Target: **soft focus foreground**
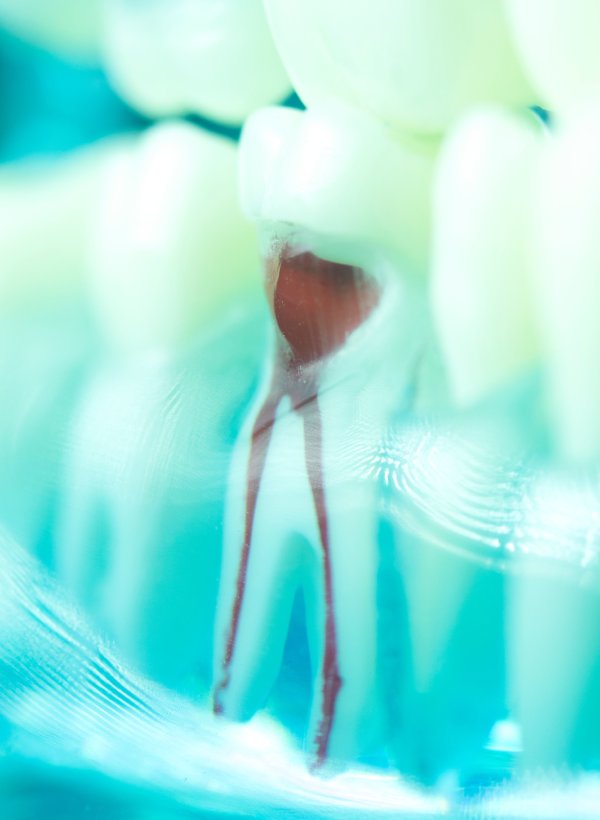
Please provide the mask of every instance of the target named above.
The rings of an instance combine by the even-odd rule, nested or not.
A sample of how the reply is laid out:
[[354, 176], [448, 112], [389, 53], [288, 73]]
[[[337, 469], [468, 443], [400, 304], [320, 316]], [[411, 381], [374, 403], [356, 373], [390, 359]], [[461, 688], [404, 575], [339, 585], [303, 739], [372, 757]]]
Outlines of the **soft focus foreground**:
[[407, 0], [292, 2], [245, 0], [109, 0], [89, 2], [0, 2], [0, 78], [6, 113], [0, 125], [0, 394], [0, 743], [0, 804], [6, 816], [112, 817], [595, 817], [600, 800], [600, 646], [598, 334], [597, 236], [600, 63], [588, 43], [600, 20], [593, 2], [552, 0], [554, 22], [538, 37], [538, 2]]

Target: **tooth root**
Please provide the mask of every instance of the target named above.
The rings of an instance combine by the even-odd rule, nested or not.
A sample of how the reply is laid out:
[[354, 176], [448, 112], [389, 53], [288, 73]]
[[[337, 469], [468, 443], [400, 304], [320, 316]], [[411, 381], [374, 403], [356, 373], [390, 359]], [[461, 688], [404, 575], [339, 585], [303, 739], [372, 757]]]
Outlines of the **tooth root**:
[[228, 123], [239, 124], [254, 108], [284, 99], [290, 92], [290, 84], [273, 43], [260, 2], [241, 3], [230, 0], [216, 4], [197, 3], [186, 0], [158, 0], [145, 4], [132, 3], [127, 0], [109, 0], [106, 10], [105, 57], [109, 73], [117, 89], [130, 103], [149, 116], [156, 117], [196, 113]]
[[506, 0], [507, 12], [517, 47], [533, 84], [541, 96], [542, 102], [562, 116], [597, 97], [600, 90], [600, 62], [597, 46], [600, 29], [600, 7], [596, 2], [561, 0]]
[[529, 257], [529, 205], [541, 139], [540, 128], [531, 117], [517, 117], [492, 108], [469, 115], [450, 136], [442, 151], [435, 184], [432, 295], [435, 319], [454, 394], [460, 404], [474, 403], [501, 387], [531, 366], [539, 352], [530, 291], [532, 287]]
[[597, 272], [600, 262], [600, 244], [597, 227], [600, 216], [600, 166], [597, 147], [600, 136], [600, 111], [597, 104], [575, 116], [547, 147], [540, 171], [538, 188], [536, 192], [535, 257], [536, 270], [535, 293], [549, 385], [550, 401], [558, 447], [562, 455], [574, 460], [595, 459], [600, 452], [600, 381], [597, 376], [600, 353], [600, 334], [598, 330], [597, 306], [600, 302], [600, 283]]
[[[396, 282], [381, 292], [381, 305], [372, 300], [373, 283], [354, 267], [325, 261], [308, 252], [286, 244], [268, 264], [267, 287], [279, 333], [271, 372], [265, 376], [265, 388], [238, 443], [227, 509], [227, 539], [219, 604], [215, 677], [215, 711], [247, 718], [266, 698], [278, 670], [294, 592], [302, 585], [305, 593], [315, 674], [313, 706], [307, 742], [313, 770], [328, 768], [356, 754], [374, 731], [372, 705], [375, 677], [375, 587], [377, 523], [377, 486], [356, 476], [355, 448], [367, 453], [399, 400], [384, 371], [371, 373], [356, 364], [355, 356], [395, 357], [404, 344], [404, 323], [398, 321], [399, 307], [412, 314]], [[360, 301], [358, 315], [347, 299]], [[335, 290], [343, 273], [346, 283], [341, 291]], [[319, 296], [313, 303], [315, 281]]]
[[[278, 672], [287, 634], [292, 604], [298, 585], [297, 575], [301, 570], [300, 543], [306, 537], [307, 523], [314, 519], [309, 486], [303, 464], [301, 420], [284, 405], [278, 409], [273, 404], [261, 413], [264, 400], [262, 396], [260, 402], [249, 417], [251, 422], [241, 434], [232, 466], [227, 505], [224, 553], [218, 602], [214, 673], [214, 710], [234, 719], [247, 719], [264, 704]], [[250, 498], [249, 483], [251, 462], [257, 493], [254, 504]]]
[[410, 269], [422, 273], [426, 270], [429, 251], [430, 206], [431, 186], [437, 143], [402, 142], [394, 137], [388, 129], [366, 114], [335, 104], [316, 106], [305, 113], [274, 108], [259, 111], [250, 117], [244, 129], [241, 145], [240, 172], [243, 207], [247, 215], [257, 221], [291, 223], [319, 235], [348, 244], [366, 243], [391, 254]]
[[96, 309], [109, 342], [117, 348], [126, 351], [180, 344], [209, 323], [234, 299], [246, 293], [253, 286], [253, 274], [258, 284], [258, 257], [254, 231], [241, 214], [237, 200], [237, 168], [235, 148], [227, 141], [184, 123], [167, 123], [153, 127], [135, 146], [116, 156], [106, 175], [92, 242], [90, 266], [91, 284]]
[[480, 485], [493, 484], [496, 475], [486, 475], [486, 461], [464, 462], [467, 441], [442, 437], [421, 445], [419, 459], [407, 469], [407, 480], [411, 482], [410, 495], [427, 509], [437, 509], [438, 523], [429, 517], [426, 527], [435, 527], [432, 541], [400, 531], [398, 541], [399, 559], [406, 602], [410, 662], [401, 670], [400, 697], [403, 719], [394, 742], [400, 767], [431, 784], [451, 769], [466, 774], [485, 742], [494, 722], [502, 716], [504, 703], [503, 669], [503, 580], [501, 575], [477, 563], [490, 547], [479, 542], [479, 522], [486, 517], [487, 509], [478, 509]]
[[351, 14], [341, 0], [264, 0], [276, 42], [295, 88], [308, 106], [335, 100], [372, 112], [384, 121], [416, 133], [441, 133], [462, 111], [479, 103], [494, 102], [525, 105], [531, 102], [531, 92], [514, 50], [504, 11], [503, 0], [488, 0], [486, 4], [468, 0], [450, 5], [431, 0], [360, 0], [353, 2]]
[[600, 684], [600, 667], [598, 661], [598, 648], [600, 644], [600, 598], [595, 590], [586, 589], [568, 579], [559, 576], [538, 577], [526, 569], [513, 579], [508, 611], [510, 615], [508, 641], [512, 692], [522, 730], [523, 746], [523, 769], [532, 769], [588, 765], [597, 758], [600, 747], [600, 722], [598, 718], [598, 688]]

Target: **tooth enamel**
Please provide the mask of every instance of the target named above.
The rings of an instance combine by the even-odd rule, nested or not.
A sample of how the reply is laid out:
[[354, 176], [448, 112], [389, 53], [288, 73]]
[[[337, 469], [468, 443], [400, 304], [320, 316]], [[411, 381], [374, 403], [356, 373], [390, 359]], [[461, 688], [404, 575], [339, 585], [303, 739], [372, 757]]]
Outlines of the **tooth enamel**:
[[562, 130], [548, 147], [540, 171], [540, 180], [536, 196], [535, 254], [536, 270], [536, 299], [549, 383], [550, 402], [557, 441], [562, 454], [573, 459], [594, 459], [600, 452], [600, 380], [597, 375], [600, 346], [596, 306], [600, 303], [600, 283], [596, 274], [600, 263], [600, 242], [597, 228], [600, 217], [600, 165], [597, 148], [600, 137], [600, 110], [597, 105], [583, 111]]
[[90, 259], [92, 288], [96, 310], [113, 345], [128, 350], [177, 345], [215, 317], [234, 295], [252, 287], [254, 281], [258, 282], [258, 258], [254, 230], [241, 214], [237, 200], [237, 154], [233, 144], [184, 123], [168, 123], [153, 127], [134, 147], [120, 152], [107, 172]]
[[406, 143], [394, 138], [389, 130], [364, 113], [335, 104], [316, 106], [305, 113], [279, 108], [264, 109], [253, 114], [245, 125], [241, 142], [240, 173], [243, 208], [250, 218], [267, 222], [288, 222], [347, 243], [364, 243], [383, 249], [401, 260], [408, 268], [421, 272], [426, 268], [429, 251], [429, 235], [431, 184], [437, 143]]
[[72, 157], [45, 165], [32, 161], [5, 165], [0, 173], [0, 254], [3, 260], [0, 275], [0, 315], [24, 315], [32, 309], [49, 308], [82, 295], [88, 235], [101, 185], [101, 177], [114, 154], [124, 149], [129, 140], [105, 140], [97, 146], [78, 151]]
[[105, 54], [108, 70], [117, 89], [129, 102], [147, 115], [156, 116], [197, 113], [226, 122], [241, 123], [248, 113], [261, 105], [282, 100], [290, 91], [289, 83], [272, 41], [261, 4], [258, 0], [221, 0], [209, 2], [190, 0], [154, 0], [148, 3], [138, 3], [131, 0], [108, 0], [106, 11], [106, 37]]
[[340, 100], [372, 112], [383, 120], [415, 132], [440, 133], [463, 111], [474, 104], [492, 101], [513, 104], [531, 103], [531, 93], [514, 51], [505, 18], [502, 0], [460, 0], [451, 4], [433, 0], [354, 0], [351, 7], [340, 0], [265, 0], [265, 6], [275, 39], [295, 88], [307, 105]]
[[102, 8], [102, 0], [28, 0], [21, 0], [17, 4], [11, 0], [0, 0], [0, 20], [3, 26], [17, 36], [79, 59], [96, 61], [98, 59]]
[[523, 63], [544, 104], [562, 114], [596, 98], [600, 93], [600, 62], [597, 45], [600, 32], [600, 5], [593, 0], [505, 0], [516, 43], [522, 56]]
[[475, 402], [508, 382], [532, 364], [539, 352], [532, 304], [529, 248], [530, 203], [534, 174], [542, 141], [541, 128], [532, 117], [521, 117], [490, 108], [469, 115], [449, 137], [442, 151], [435, 182], [433, 244], [432, 297], [438, 332], [456, 400], [464, 404]]
[[[314, 768], [356, 755], [373, 733], [373, 704], [375, 679], [377, 486], [359, 479], [352, 467], [352, 452], [372, 447], [406, 383], [407, 374], [396, 378], [397, 391], [390, 387], [385, 361], [396, 370], [401, 349], [408, 368], [414, 367], [416, 311], [396, 281], [387, 282], [377, 306], [356, 270], [337, 268], [286, 244], [273, 250], [277, 257], [268, 261], [267, 271], [275, 271], [273, 307], [280, 330], [261, 389], [237, 444], [229, 486], [224, 559], [217, 613], [214, 704], [215, 712], [246, 719], [265, 702], [280, 665], [293, 596], [300, 587], [304, 591], [315, 679], [309, 746]], [[310, 313], [309, 272], [335, 284], [338, 271], [348, 283], [357, 275], [352, 289], [364, 313], [358, 317], [340, 300], [334, 318], [327, 311], [328, 297], [311, 306], [323, 314]], [[340, 327], [335, 323], [352, 317], [354, 332], [337, 346], [316, 353], [310, 345], [331, 342]], [[371, 370], [365, 362], [377, 359], [382, 366]], [[289, 342], [292, 361], [286, 359]], [[302, 308], [310, 315], [297, 317]]]

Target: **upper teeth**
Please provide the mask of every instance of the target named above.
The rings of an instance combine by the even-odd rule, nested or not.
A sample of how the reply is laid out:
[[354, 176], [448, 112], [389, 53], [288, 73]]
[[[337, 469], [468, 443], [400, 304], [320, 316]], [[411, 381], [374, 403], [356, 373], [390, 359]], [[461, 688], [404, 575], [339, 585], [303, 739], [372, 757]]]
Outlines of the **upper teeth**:
[[308, 105], [338, 99], [372, 112], [385, 121], [419, 132], [440, 132], [462, 111], [470, 105], [491, 100], [509, 103], [528, 103], [531, 99], [531, 93], [514, 52], [505, 19], [502, 0], [461, 0], [450, 4], [432, 0], [353, 0], [351, 8], [341, 0], [264, 0], [277, 43], [295, 88]]
[[255, 220], [289, 222], [338, 241], [338, 245], [363, 243], [399, 258], [406, 269], [422, 273], [426, 268], [429, 249], [431, 184], [437, 144], [404, 143], [394, 138], [386, 128], [367, 115], [338, 104], [315, 106], [305, 113], [281, 108], [266, 109], [253, 114], [245, 126], [241, 148], [241, 182], [242, 204], [247, 214]]
[[517, 44], [531, 79], [543, 101], [548, 107], [563, 114], [598, 96], [600, 92], [600, 61], [597, 45], [600, 32], [600, 5], [593, 0], [505, 0]]
[[252, 109], [270, 102], [277, 102], [289, 93], [289, 82], [273, 45], [259, 0], [214, 0], [210, 2], [191, 0], [153, 0], [144, 4], [127, 0], [107, 0], [105, 45], [108, 70], [120, 92], [134, 105], [150, 116], [161, 116], [185, 113], [198, 113], [228, 122], [239, 123]]

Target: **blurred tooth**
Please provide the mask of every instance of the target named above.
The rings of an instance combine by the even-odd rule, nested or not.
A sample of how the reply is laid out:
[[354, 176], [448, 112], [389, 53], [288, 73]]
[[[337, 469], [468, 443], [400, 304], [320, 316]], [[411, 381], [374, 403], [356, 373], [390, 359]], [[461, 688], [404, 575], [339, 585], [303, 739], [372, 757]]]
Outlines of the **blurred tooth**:
[[517, 117], [499, 110], [489, 109], [469, 115], [450, 136], [442, 151], [435, 187], [432, 291], [437, 327], [456, 399], [462, 403], [475, 402], [508, 382], [533, 363], [538, 352], [531, 296], [529, 245], [530, 204], [532, 181], [542, 141], [539, 125], [533, 117]]
[[251, 116], [244, 129], [241, 146], [241, 178], [242, 204], [248, 216], [258, 221], [288, 222], [347, 243], [363, 242], [386, 250], [403, 261], [409, 268], [422, 272], [426, 267], [428, 255], [431, 181], [437, 144], [402, 143], [390, 131], [366, 114], [335, 104], [317, 105], [304, 113], [281, 108], [264, 109]]
[[87, 245], [96, 202], [101, 188], [102, 175], [114, 156], [127, 149], [130, 140], [106, 140], [93, 148], [79, 151], [69, 158], [45, 165], [33, 160], [4, 166], [0, 175], [0, 253], [2, 260], [0, 275], [0, 314], [22, 314], [40, 306], [53, 306], [82, 295]]
[[517, 104], [530, 103], [531, 94], [513, 49], [504, 15], [503, 0], [459, 0], [450, 4], [434, 0], [354, 0], [350, 11], [343, 0], [265, 0], [265, 5], [274, 36], [295, 88], [308, 106], [333, 100], [341, 100], [374, 113], [385, 121], [416, 132], [439, 133], [462, 111], [472, 105], [489, 101]]
[[525, 768], [596, 765], [600, 751], [600, 713], [598, 709], [598, 693], [600, 689], [600, 596], [598, 592], [598, 478], [596, 470], [589, 475], [550, 472], [546, 469], [528, 491], [525, 513], [520, 522], [522, 549], [516, 554], [518, 571], [510, 578], [508, 607], [508, 655], [512, 696], [522, 728]]
[[562, 114], [600, 95], [600, 54], [598, 48], [600, 33], [600, 5], [594, 0], [505, 0], [516, 43], [532, 82], [541, 96], [543, 103]]
[[99, 210], [90, 262], [94, 303], [109, 339], [116, 346], [126, 350], [176, 345], [212, 319], [233, 296], [258, 282], [258, 259], [253, 228], [243, 219], [237, 200], [237, 153], [232, 143], [183, 123], [169, 123], [153, 127], [134, 148], [124, 149], [113, 161], [107, 172]]
[[600, 751], [600, 722], [598, 718], [598, 687], [600, 683], [598, 652], [600, 645], [600, 597], [596, 589], [586, 589], [571, 580], [524, 575], [513, 579], [512, 595], [509, 604], [509, 656], [512, 670], [511, 684], [523, 736], [523, 767], [527, 769], [589, 764]]
[[494, 722], [501, 716], [504, 704], [503, 575], [479, 563], [481, 557], [490, 556], [490, 539], [499, 539], [490, 503], [501, 473], [486, 458], [472, 456], [467, 438], [429, 434], [421, 432], [421, 439], [415, 458], [407, 465], [405, 478], [410, 490], [406, 495], [428, 510], [423, 536], [400, 530], [398, 541], [399, 563], [406, 600], [409, 652], [400, 674], [401, 719], [394, 746], [399, 768], [430, 784], [452, 769], [466, 774], [487, 738]]
[[548, 147], [540, 171], [540, 181], [536, 199], [536, 300], [543, 339], [546, 367], [549, 376], [551, 404], [559, 447], [566, 457], [576, 459], [592, 459], [600, 455], [600, 380], [598, 368], [600, 357], [600, 327], [598, 321], [598, 306], [600, 302], [600, 236], [598, 229], [600, 218], [600, 108], [596, 105], [580, 113]]
[[290, 92], [289, 83], [272, 41], [261, 4], [258, 0], [207, 2], [192, 0], [153, 0], [144, 4], [127, 0], [108, 0], [106, 12], [106, 33], [105, 56], [109, 73], [116, 87], [126, 100], [149, 116], [162, 116], [186, 113], [199, 113], [225, 122], [240, 123], [249, 112], [262, 105], [282, 99]]
[[102, 6], [102, 0], [18, 0], [0, 0], [0, 19], [2, 26], [21, 38], [80, 60], [97, 60], [99, 56]]

